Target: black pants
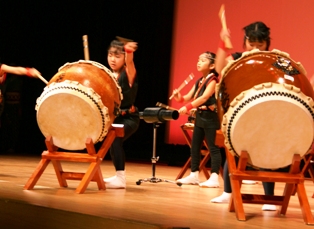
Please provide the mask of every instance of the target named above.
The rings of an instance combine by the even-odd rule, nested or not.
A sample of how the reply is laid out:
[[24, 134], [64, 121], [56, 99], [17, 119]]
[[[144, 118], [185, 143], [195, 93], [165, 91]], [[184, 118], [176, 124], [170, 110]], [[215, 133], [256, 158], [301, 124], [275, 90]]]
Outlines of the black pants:
[[201, 149], [203, 142], [205, 136], [210, 152], [211, 156], [211, 172], [219, 174], [219, 171], [221, 163], [221, 155], [219, 147], [215, 145], [216, 133], [216, 129], [214, 128], [202, 128], [195, 125], [194, 127], [192, 140], [191, 149], [191, 171], [194, 172], [199, 170], [199, 167], [201, 159]]
[[132, 115], [120, 116], [115, 119], [114, 123], [117, 124], [123, 124], [124, 126], [124, 137], [116, 137], [112, 144], [110, 149], [110, 153], [113, 163], [115, 167], [116, 171], [125, 170], [125, 152], [123, 146], [123, 142], [127, 139], [134, 133], [135, 133], [139, 126], [140, 119], [137, 112], [137, 114]]

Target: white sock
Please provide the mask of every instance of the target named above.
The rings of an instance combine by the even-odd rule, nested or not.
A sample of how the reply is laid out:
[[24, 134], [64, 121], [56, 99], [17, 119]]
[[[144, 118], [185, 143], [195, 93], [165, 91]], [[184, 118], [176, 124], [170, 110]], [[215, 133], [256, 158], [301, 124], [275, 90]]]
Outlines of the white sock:
[[196, 172], [191, 172], [187, 177], [180, 179], [179, 178], [176, 182], [178, 183], [185, 184], [199, 184], [199, 178], [198, 180], [199, 175], [199, 171], [194, 171]]
[[199, 171], [194, 171], [196, 172], [191, 172], [190, 175], [192, 175], [197, 179], [199, 179]]
[[210, 188], [214, 188], [219, 187], [219, 178], [217, 173], [212, 173], [209, 179], [206, 181], [199, 184], [200, 187]]
[[231, 193], [224, 192], [219, 196], [217, 197], [212, 199], [211, 202], [214, 203], [229, 203], [231, 197]]
[[115, 189], [126, 188], [126, 184], [125, 171], [121, 170], [120, 171], [116, 171], [116, 176], [111, 179], [105, 183], [106, 187], [106, 188], [111, 189]]
[[114, 176], [107, 178], [102, 179], [105, 181], [103, 182], [110, 182], [116, 178], [117, 177], [115, 174]]
[[209, 180], [213, 181], [218, 182], [218, 180], [219, 178], [217, 173], [211, 173]]

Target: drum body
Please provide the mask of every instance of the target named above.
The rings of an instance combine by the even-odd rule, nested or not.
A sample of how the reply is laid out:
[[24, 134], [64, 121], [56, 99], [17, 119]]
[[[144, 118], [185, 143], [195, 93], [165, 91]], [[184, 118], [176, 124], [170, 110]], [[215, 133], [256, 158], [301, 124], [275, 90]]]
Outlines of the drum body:
[[253, 166], [261, 168], [276, 169], [290, 165], [294, 154], [306, 155], [313, 142], [314, 134], [313, 117], [314, 119], [313, 91], [302, 65], [293, 61], [288, 54], [276, 50], [264, 52], [254, 50], [243, 54], [241, 58], [231, 63], [224, 69], [222, 79], [216, 89], [218, 111], [221, 122], [221, 126], [225, 139], [225, 144], [229, 151], [237, 156], [241, 155], [241, 151], [247, 151], [250, 156], [249, 163]]
[[38, 126], [45, 137], [52, 136], [54, 145], [64, 149], [73, 150], [85, 149], [86, 138], [90, 138], [96, 143], [103, 140], [115, 118], [118, 114], [122, 98], [121, 89], [114, 78], [111, 72], [105, 67], [97, 62], [81, 60], [73, 63], [68, 63], [61, 67], [57, 73], [52, 78], [36, 102], [37, 118]]

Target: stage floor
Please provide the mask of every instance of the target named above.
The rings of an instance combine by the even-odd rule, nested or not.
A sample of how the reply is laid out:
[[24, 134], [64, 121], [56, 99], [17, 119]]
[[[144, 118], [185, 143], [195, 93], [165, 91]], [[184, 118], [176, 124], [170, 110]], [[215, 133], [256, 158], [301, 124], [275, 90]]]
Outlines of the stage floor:
[[[238, 221], [234, 212], [228, 212], [228, 204], [217, 204], [209, 203], [211, 199], [221, 194], [223, 190], [223, 182], [220, 176], [220, 188], [201, 188], [191, 185], [184, 185], [180, 187], [175, 184], [166, 182], [154, 183], [147, 182], [137, 185], [136, 181], [143, 178], [150, 178], [152, 174], [152, 165], [148, 163], [138, 163], [128, 162], [126, 166], [127, 188], [118, 190], [103, 190], [99, 191], [95, 182], [91, 182], [84, 194], [76, 194], [75, 191], [80, 181], [68, 181], [68, 188], [60, 188], [52, 164], [48, 166], [34, 188], [30, 190], [23, 190], [24, 186], [34, 171], [42, 156], [6, 156], [0, 155], [0, 228], [67, 228], [89, 228], [93, 229], [102, 228], [186, 228], [197, 229], [220, 228], [292, 228], [309, 228], [304, 223], [297, 196], [292, 195], [286, 216], [281, 216], [276, 212], [263, 212], [260, 205], [244, 204], [247, 221]], [[156, 177], [173, 181], [181, 168], [164, 165], [156, 163]], [[85, 172], [89, 164], [83, 163], [62, 162], [64, 171], [70, 171]], [[114, 175], [114, 168], [111, 162], [106, 160], [101, 163], [102, 175], [106, 177]], [[262, 183], [254, 185], [243, 185], [241, 190], [251, 193], [263, 193]], [[305, 181], [309, 201], [314, 214], [314, 198], [311, 198], [314, 191], [314, 185], [312, 181]], [[276, 183], [275, 195], [280, 195], [283, 191], [283, 183]], [[201, 174], [201, 182], [206, 178]]]

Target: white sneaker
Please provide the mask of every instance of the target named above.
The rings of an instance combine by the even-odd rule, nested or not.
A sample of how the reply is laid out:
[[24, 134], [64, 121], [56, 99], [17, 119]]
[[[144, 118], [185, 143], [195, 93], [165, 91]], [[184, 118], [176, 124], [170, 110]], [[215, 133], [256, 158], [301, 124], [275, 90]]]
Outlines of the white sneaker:
[[262, 210], [265, 211], [276, 211], [277, 210], [276, 205], [273, 205], [265, 204], [262, 206]]
[[107, 183], [113, 181], [115, 179], [116, 179], [117, 176], [116, 175], [108, 178], [103, 179], [105, 183], [106, 182]]
[[253, 185], [257, 183], [256, 181], [250, 180], [242, 180], [242, 184], [244, 184]]
[[[107, 178], [109, 179], [104, 179], [105, 185], [107, 189], [124, 189], [126, 188], [126, 184], [125, 171], [117, 171], [115, 177]], [[110, 181], [105, 181], [105, 180], [109, 180]]]
[[190, 175], [184, 178], [176, 180], [176, 183], [183, 184], [193, 184], [191, 185], [199, 184], [199, 178], [198, 180], [199, 171], [195, 171], [197, 172], [191, 172]]
[[212, 173], [209, 179], [206, 181], [199, 184], [200, 187], [209, 188], [215, 188], [219, 187], [219, 180], [218, 180], [219, 178], [217, 173]]
[[223, 192], [223, 194], [211, 200], [210, 202], [215, 203], [229, 203], [229, 202], [231, 198], [231, 193], [229, 193]]

